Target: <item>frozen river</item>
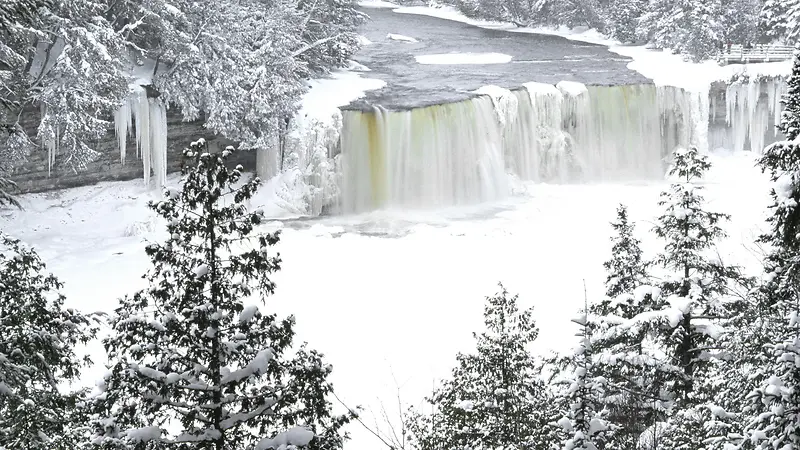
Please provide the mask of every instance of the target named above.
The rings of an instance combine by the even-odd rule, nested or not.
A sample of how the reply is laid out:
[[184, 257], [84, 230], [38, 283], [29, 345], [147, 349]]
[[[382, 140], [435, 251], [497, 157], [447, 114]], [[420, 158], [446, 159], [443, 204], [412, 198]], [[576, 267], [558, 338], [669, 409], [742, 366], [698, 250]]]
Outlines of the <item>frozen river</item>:
[[[577, 81], [585, 84], [612, 85], [650, 83], [648, 79], [627, 68], [630, 59], [611, 52], [605, 46], [573, 41], [557, 36], [515, 32], [499, 29], [488, 29], [444, 19], [401, 12], [417, 10], [413, 8], [390, 9], [386, 8], [362, 8], [371, 18], [359, 32], [372, 43], [364, 46], [354, 59], [372, 70], [364, 76], [385, 80], [389, 86], [381, 90], [368, 92], [366, 97], [351, 107], [363, 107], [366, 103], [397, 109], [461, 100], [469, 96], [469, 92], [486, 85], [516, 88], [527, 82], [540, 82], [554, 84], [560, 81]], [[442, 64], [454, 59], [440, 56], [455, 53], [471, 53], [476, 61], [482, 55], [506, 55], [512, 57], [510, 62], [486, 64]], [[418, 63], [416, 57], [434, 55], [422, 61], [427, 64]], [[403, 37], [411, 38], [417, 42], [406, 41]]]

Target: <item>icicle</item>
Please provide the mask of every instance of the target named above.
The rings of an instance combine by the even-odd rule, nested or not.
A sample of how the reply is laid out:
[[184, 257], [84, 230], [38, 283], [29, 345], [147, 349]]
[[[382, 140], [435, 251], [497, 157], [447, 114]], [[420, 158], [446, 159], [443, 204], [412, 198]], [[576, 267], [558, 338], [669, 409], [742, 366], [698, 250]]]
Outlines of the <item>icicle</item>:
[[725, 131], [732, 137], [730, 145], [734, 151], [740, 151], [749, 150], [758, 153], [762, 152], [769, 134], [777, 138], [778, 132], [774, 125], [780, 122], [781, 108], [780, 100], [786, 83], [779, 79], [762, 81], [755, 78], [751, 78], [744, 82], [740, 81], [730, 84], [726, 89], [726, 123], [729, 128]]
[[124, 166], [126, 160], [127, 140], [128, 134], [131, 130], [132, 126], [131, 97], [127, 97], [121, 106], [115, 113], [114, 119], [116, 135], [118, 140], [121, 161]]
[[694, 126], [692, 135], [690, 138], [690, 145], [694, 145], [702, 152], [707, 152], [709, 149], [709, 124], [712, 116], [709, 98], [710, 87], [707, 87], [691, 94], [691, 119]]
[[[47, 150], [48, 172], [48, 176], [50, 176], [52, 172], [52, 167], [54, 166], [60, 139], [59, 128], [57, 124], [56, 124], [51, 127], [52, 135], [47, 134], [42, 138], [42, 143]], [[47, 114], [47, 108], [45, 104], [41, 104], [40, 108], [41, 120], [44, 121]]]
[[136, 130], [137, 153], [141, 156], [143, 167], [143, 172], [145, 185], [149, 185], [151, 172], [151, 163], [152, 159], [151, 154], [150, 103], [147, 98], [146, 92], [143, 88], [136, 91], [136, 101], [134, 111], [134, 119]]
[[166, 110], [162, 102], [159, 99], [147, 98], [149, 112], [150, 144], [149, 148], [151, 161], [151, 165], [155, 179], [155, 187], [159, 192], [164, 185], [166, 180], [167, 166], [167, 125]]

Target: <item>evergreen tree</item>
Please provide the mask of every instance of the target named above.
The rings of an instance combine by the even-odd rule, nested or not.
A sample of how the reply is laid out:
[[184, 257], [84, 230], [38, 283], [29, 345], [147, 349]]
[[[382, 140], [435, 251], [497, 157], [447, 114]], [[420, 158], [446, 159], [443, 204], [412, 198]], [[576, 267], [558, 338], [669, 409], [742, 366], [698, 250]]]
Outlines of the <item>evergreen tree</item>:
[[685, 54], [697, 61], [709, 58], [716, 54], [724, 39], [724, 30], [722, 26], [723, 9], [720, 0], [713, 0], [702, 2], [696, 1], [650, 0], [650, 4], [640, 21], [640, 35], [647, 38], [658, 48], [670, 48], [679, 53]]
[[624, 43], [632, 43], [638, 40], [637, 32], [639, 19], [644, 13], [647, 3], [645, 0], [611, 0], [605, 12], [606, 24], [605, 30], [609, 36]]
[[565, 434], [562, 444], [563, 450], [608, 450], [626, 448], [620, 443], [616, 442], [615, 437], [616, 426], [608, 422], [609, 412], [605, 404], [607, 378], [599, 373], [594, 363], [593, 341], [591, 327], [586, 309], [579, 318], [573, 320], [581, 327], [580, 344], [573, 354], [560, 360], [561, 372], [567, 374], [566, 380], [569, 385], [566, 391], [566, 403], [568, 407], [564, 415], [558, 422]]
[[632, 292], [638, 287], [644, 284], [647, 278], [640, 242], [634, 235], [634, 226], [629, 222], [627, 206], [619, 205], [617, 209], [617, 220], [611, 224], [615, 234], [612, 238], [612, 257], [603, 264], [607, 274], [606, 283], [606, 298], [601, 303], [593, 305], [590, 312], [594, 315], [606, 315], [612, 313], [628, 318], [633, 317], [624, 305], [617, 305], [613, 309], [611, 300], [616, 298], [623, 294]]
[[796, 42], [800, 28], [800, 1], [796, 0], [766, 0], [761, 9], [759, 19], [759, 27], [767, 43], [776, 41], [790, 43]]
[[475, 354], [457, 354], [457, 366], [453, 369], [451, 378], [445, 381], [426, 401], [435, 411], [428, 416], [412, 410], [407, 419], [414, 443], [419, 450], [460, 449], [529, 449], [546, 450], [555, 439], [555, 428], [547, 425], [555, 419], [554, 403], [539, 375], [540, 369], [527, 348], [537, 337], [538, 331], [532, 318], [532, 310], [519, 311], [516, 296], [511, 297], [501, 284], [501, 293], [487, 298], [484, 311], [485, 332], [475, 335], [477, 350]]
[[605, 298], [588, 306], [592, 319], [588, 324], [596, 334], [592, 345], [594, 352], [600, 357], [595, 369], [606, 377], [610, 382], [605, 388], [606, 395], [604, 401], [609, 411], [608, 420], [618, 427], [615, 439], [625, 448], [635, 447], [641, 433], [659, 417], [659, 409], [653, 400], [658, 398], [658, 385], [654, 382], [651, 372], [650, 358], [644, 345], [652, 331], [650, 324], [641, 323], [634, 327], [622, 328], [617, 326], [621, 320], [630, 321], [655, 310], [654, 297], [648, 290], [648, 279], [639, 240], [635, 238], [633, 225], [629, 222], [627, 208], [621, 204], [617, 210], [617, 218], [612, 227], [615, 233], [612, 239], [612, 256], [604, 265], [607, 273]]
[[245, 205], [259, 186], [259, 178], [243, 181], [241, 165], [231, 170], [224, 165], [232, 147], [219, 154], [210, 154], [202, 139], [184, 152], [191, 162], [185, 167], [182, 189], [166, 189], [164, 199], [149, 206], [168, 222], [169, 239], [164, 244], [151, 244], [145, 249], [154, 266], [146, 276], [150, 287], [122, 300], [110, 324], [114, 332], [104, 343], [113, 366], [103, 381], [99, 415], [95, 421], [95, 447], [150, 449], [161, 448], [230, 450], [247, 448], [266, 449], [285, 444], [305, 446], [315, 449], [334, 449], [342, 447], [341, 427], [353, 416], [333, 416], [327, 397], [333, 390], [327, 378], [332, 368], [323, 362], [321, 355], [302, 346], [292, 353], [294, 318], [278, 320], [275, 315], [264, 313], [259, 305], [276, 288], [268, 276], [279, 268], [280, 258], [269, 249], [278, 242], [278, 234], [254, 235], [254, 229], [262, 220], [261, 212], [248, 212]]
[[763, 171], [768, 173], [774, 184], [771, 191], [772, 203], [770, 207], [772, 214], [766, 219], [771, 229], [759, 239], [770, 248], [765, 261], [765, 279], [753, 298], [755, 308], [750, 316], [752, 328], [759, 331], [754, 337], [761, 348], [751, 364], [751, 378], [758, 382], [758, 387], [747, 397], [752, 401], [744, 412], [749, 419], [743, 448], [767, 449], [800, 447], [800, 358], [800, 324], [797, 319], [800, 308], [800, 292], [796, 289], [800, 282], [800, 213], [797, 207], [800, 196], [800, 101], [800, 53], [795, 52], [792, 74], [788, 80], [788, 92], [783, 99], [784, 109], [780, 129], [788, 139], [768, 146], [759, 162]]
[[664, 352], [672, 369], [666, 373], [666, 381], [675, 403], [663, 435], [664, 443], [670, 449], [696, 445], [707, 438], [706, 415], [714, 401], [713, 383], [715, 375], [719, 373], [719, 358], [724, 349], [719, 341], [719, 327], [735, 300], [730, 295], [732, 288], [742, 284], [743, 280], [737, 268], [726, 266], [709, 254], [718, 240], [725, 235], [719, 223], [729, 218], [724, 214], [706, 211], [700, 187], [696, 184], [711, 166], [706, 157], [693, 148], [675, 150], [673, 165], [669, 173], [679, 179], [662, 196], [660, 203], [665, 212], [658, 218], [654, 233], [665, 241], [665, 251], [657, 256], [654, 263], [666, 272], [660, 286], [667, 325], [660, 328], [657, 340]]
[[54, 276], [44, 274], [45, 266], [35, 251], [4, 234], [0, 234], [0, 448], [9, 449], [73, 450], [82, 438], [80, 429], [83, 413], [81, 408], [83, 391], [66, 392], [67, 384], [77, 380], [81, 371], [89, 362], [87, 358], [79, 358], [75, 352], [75, 347], [92, 339], [96, 330], [94, 320], [74, 310], [64, 308], [64, 296], [58, 292], [62, 285]]

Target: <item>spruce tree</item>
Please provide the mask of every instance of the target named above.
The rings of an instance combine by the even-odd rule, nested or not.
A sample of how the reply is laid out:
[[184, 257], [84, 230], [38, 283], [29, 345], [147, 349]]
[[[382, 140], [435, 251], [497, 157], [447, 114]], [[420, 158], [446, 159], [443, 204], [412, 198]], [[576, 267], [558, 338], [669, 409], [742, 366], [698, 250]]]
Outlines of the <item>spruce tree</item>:
[[788, 81], [788, 92], [783, 99], [784, 109], [780, 128], [788, 140], [769, 145], [759, 162], [763, 171], [768, 173], [774, 184], [771, 191], [772, 203], [770, 207], [772, 214], [766, 219], [771, 229], [759, 239], [770, 249], [765, 260], [765, 279], [753, 296], [754, 308], [750, 316], [750, 328], [760, 331], [754, 334], [754, 340], [762, 347], [751, 363], [752, 377], [759, 384], [748, 397], [752, 401], [743, 413], [750, 419], [745, 429], [744, 448], [770, 449], [800, 447], [800, 351], [800, 323], [797, 318], [800, 307], [800, 293], [797, 288], [800, 282], [800, 211], [797, 207], [800, 196], [800, 97], [800, 54], [796, 52], [792, 73]]
[[83, 391], [68, 391], [69, 384], [78, 380], [82, 370], [90, 361], [86, 358], [80, 358], [75, 351], [75, 347], [92, 339], [96, 330], [94, 319], [64, 307], [64, 296], [58, 292], [62, 285], [54, 275], [44, 274], [45, 266], [36, 252], [10, 237], [0, 232], [0, 449], [73, 450], [82, 439]]
[[697, 444], [707, 438], [705, 426], [706, 412], [714, 403], [714, 392], [711, 388], [714, 375], [719, 373], [718, 361], [724, 349], [718, 339], [721, 321], [728, 316], [729, 305], [736, 302], [730, 295], [733, 288], [742, 284], [743, 280], [738, 268], [726, 266], [711, 254], [717, 241], [725, 235], [720, 224], [729, 218], [725, 214], [707, 211], [701, 194], [702, 186], [696, 185], [711, 166], [706, 157], [693, 147], [688, 149], [676, 149], [669, 174], [678, 178], [663, 195], [659, 203], [664, 209], [654, 229], [655, 234], [665, 241], [664, 250], [653, 262], [664, 271], [664, 278], [660, 285], [665, 323], [661, 326], [656, 340], [665, 353], [667, 360], [666, 383], [675, 402], [664, 433], [663, 442], [668, 448], [683, 448]]
[[281, 445], [307, 446], [313, 449], [337, 449], [343, 445], [342, 427], [352, 416], [333, 416], [327, 396], [333, 389], [327, 378], [332, 368], [323, 362], [321, 354], [304, 348], [292, 349], [294, 318], [280, 319], [262, 310], [265, 299], [276, 288], [269, 275], [280, 268], [280, 257], [270, 249], [280, 240], [277, 233], [255, 234], [255, 227], [264, 220], [260, 211], [249, 212], [245, 205], [259, 186], [260, 179], [243, 180], [241, 165], [231, 170], [224, 165], [233, 148], [211, 155], [202, 139], [184, 152], [190, 162], [185, 166], [182, 187], [165, 189], [165, 198], [149, 206], [168, 223], [169, 239], [163, 243], [147, 245], [146, 252], [154, 265], [146, 276], [150, 286], [122, 300], [111, 322], [113, 334], [103, 341], [112, 365], [103, 382], [93, 444], [98, 448], [225, 450], [277, 448]]
[[568, 386], [566, 390], [566, 412], [558, 422], [565, 435], [562, 441], [562, 449], [567, 450], [601, 450], [622, 449], [626, 447], [615, 440], [616, 426], [608, 421], [609, 411], [605, 406], [607, 393], [607, 378], [601, 374], [594, 362], [595, 356], [593, 349], [592, 329], [588, 316], [588, 311], [584, 310], [578, 318], [572, 320], [580, 326], [580, 343], [573, 353], [559, 361], [560, 369]]
[[589, 305], [590, 318], [589, 325], [594, 334], [592, 345], [594, 351], [599, 357], [595, 369], [610, 381], [605, 387], [604, 401], [609, 411], [608, 420], [616, 426], [615, 440], [626, 448], [634, 448], [642, 432], [660, 418], [659, 397], [659, 387], [653, 378], [651, 358], [645, 345], [653, 332], [651, 324], [640, 321], [631, 327], [619, 327], [620, 322], [636, 321], [636, 317], [645, 316], [655, 310], [654, 298], [639, 241], [634, 235], [634, 226], [629, 221], [627, 209], [624, 205], [618, 205], [616, 221], [611, 224], [614, 231], [611, 258], [603, 264], [607, 272], [606, 287], [606, 297]]
[[617, 209], [616, 221], [611, 224], [615, 233], [612, 239], [612, 257], [603, 264], [606, 271], [606, 298], [598, 303], [591, 305], [591, 314], [596, 315], [605, 315], [613, 313], [629, 319], [635, 306], [630, 304], [620, 304], [614, 300], [626, 293], [630, 293], [647, 281], [646, 271], [639, 240], [634, 235], [634, 226], [629, 222], [627, 206], [620, 204]]
[[407, 418], [414, 444], [418, 450], [463, 449], [529, 449], [546, 450], [555, 439], [555, 428], [547, 425], [555, 419], [554, 403], [539, 375], [540, 370], [528, 348], [538, 335], [531, 309], [519, 311], [516, 296], [511, 297], [501, 284], [501, 291], [493, 297], [487, 297], [484, 312], [485, 331], [474, 335], [477, 345], [476, 354], [457, 354], [457, 365], [450, 376], [426, 401], [435, 411], [428, 416], [412, 410]]

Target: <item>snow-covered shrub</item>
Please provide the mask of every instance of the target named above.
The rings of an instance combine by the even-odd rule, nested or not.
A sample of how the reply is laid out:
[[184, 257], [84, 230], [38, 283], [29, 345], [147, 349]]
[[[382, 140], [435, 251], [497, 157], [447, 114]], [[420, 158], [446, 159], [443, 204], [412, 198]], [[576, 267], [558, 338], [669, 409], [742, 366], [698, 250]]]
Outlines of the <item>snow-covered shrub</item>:
[[67, 384], [77, 381], [80, 374], [90, 361], [77, 355], [75, 349], [93, 338], [96, 331], [95, 320], [72, 309], [64, 308], [64, 296], [58, 292], [62, 285], [53, 275], [45, 274], [45, 266], [34, 250], [0, 232], [0, 449], [61, 450], [75, 449], [84, 438], [81, 431], [85, 412], [82, 408], [83, 391], [70, 392]]

